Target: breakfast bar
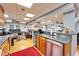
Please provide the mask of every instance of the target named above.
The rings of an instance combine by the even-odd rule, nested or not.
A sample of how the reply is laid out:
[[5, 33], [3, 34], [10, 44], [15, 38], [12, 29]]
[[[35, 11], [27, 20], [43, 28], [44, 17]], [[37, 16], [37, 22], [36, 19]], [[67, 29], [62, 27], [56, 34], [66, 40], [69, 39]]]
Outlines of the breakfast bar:
[[43, 34], [35, 34], [35, 40], [34, 38], [35, 43], [35, 47], [39, 50], [42, 51], [40, 52], [47, 56], [70, 56], [71, 54], [71, 45], [72, 39], [72, 35], [75, 35], [73, 34], [69, 34], [55, 33], [58, 35], [54, 36]]

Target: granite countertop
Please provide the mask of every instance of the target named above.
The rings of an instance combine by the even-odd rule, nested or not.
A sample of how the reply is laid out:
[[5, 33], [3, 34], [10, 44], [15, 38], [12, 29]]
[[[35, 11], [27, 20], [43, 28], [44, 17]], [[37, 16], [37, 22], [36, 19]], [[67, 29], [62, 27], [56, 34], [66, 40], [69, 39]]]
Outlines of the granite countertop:
[[55, 35], [54, 37], [49, 35], [43, 34], [37, 34], [35, 35], [39, 35], [49, 40], [58, 42], [59, 43], [66, 44], [70, 42], [71, 42], [72, 39], [69, 39], [65, 37], [62, 38], [64, 39], [60, 39], [58, 36], [58, 39]]

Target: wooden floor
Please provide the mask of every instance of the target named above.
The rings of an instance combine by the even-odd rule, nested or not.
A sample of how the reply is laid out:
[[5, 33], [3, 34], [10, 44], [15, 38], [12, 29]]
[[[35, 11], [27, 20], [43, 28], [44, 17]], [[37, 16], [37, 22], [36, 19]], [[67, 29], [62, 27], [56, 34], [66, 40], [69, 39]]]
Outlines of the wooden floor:
[[77, 56], [79, 56], [79, 46], [77, 46]]
[[15, 41], [14, 46], [11, 46], [10, 49], [10, 53], [13, 53], [21, 50], [32, 46], [32, 40], [31, 39], [27, 39], [25, 40]]

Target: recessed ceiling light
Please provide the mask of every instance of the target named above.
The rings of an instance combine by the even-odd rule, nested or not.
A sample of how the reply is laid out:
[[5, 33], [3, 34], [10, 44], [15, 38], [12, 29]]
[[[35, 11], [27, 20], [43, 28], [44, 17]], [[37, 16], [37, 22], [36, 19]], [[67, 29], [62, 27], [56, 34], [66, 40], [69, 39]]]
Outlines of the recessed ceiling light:
[[58, 17], [58, 15], [54, 16], [57, 17]]
[[52, 21], [48, 21], [46, 22], [50, 22]]
[[10, 17], [6, 14], [4, 14], [4, 17]]
[[29, 18], [24, 18], [24, 20], [29, 20]]
[[22, 23], [27, 23], [25, 22], [19, 22]]
[[6, 22], [12, 22], [12, 20], [6, 20]]
[[27, 13], [26, 16], [29, 17], [34, 17], [36, 15], [29, 13]]
[[31, 8], [33, 4], [34, 3], [29, 2], [26, 0], [18, 0], [17, 4], [21, 5], [25, 7]]
[[44, 26], [43, 26], [44, 28], [46, 27]]

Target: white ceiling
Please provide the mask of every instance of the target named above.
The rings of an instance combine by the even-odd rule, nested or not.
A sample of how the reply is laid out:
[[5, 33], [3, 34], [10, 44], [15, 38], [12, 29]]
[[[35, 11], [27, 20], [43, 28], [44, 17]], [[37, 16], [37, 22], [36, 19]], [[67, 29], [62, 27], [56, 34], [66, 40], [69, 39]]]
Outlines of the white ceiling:
[[[4, 3], [0, 5], [4, 6], [3, 7], [5, 11], [5, 14], [8, 14], [10, 16], [7, 18], [4, 19], [6, 20], [7, 19], [11, 19], [9, 20], [14, 19], [16, 21], [23, 22], [23, 21], [27, 23], [32, 20], [40, 16], [41, 15], [45, 14], [45, 13], [58, 7], [64, 4], [58, 3], [34, 3], [32, 7], [30, 8], [24, 7], [15, 3]], [[31, 20], [26, 21], [22, 18], [27, 17], [25, 16], [27, 13], [31, 13], [35, 15], [35, 17], [31, 18], [29, 19]], [[49, 19], [51, 18], [49, 17], [48, 17]], [[24, 9], [26, 10], [21, 10]]]
[[79, 16], [79, 3], [76, 4], [76, 5], [78, 9], [78, 11], [77, 15]]

